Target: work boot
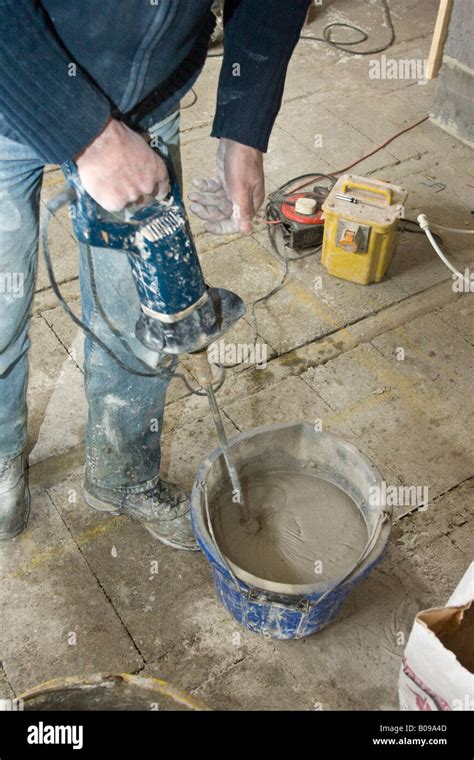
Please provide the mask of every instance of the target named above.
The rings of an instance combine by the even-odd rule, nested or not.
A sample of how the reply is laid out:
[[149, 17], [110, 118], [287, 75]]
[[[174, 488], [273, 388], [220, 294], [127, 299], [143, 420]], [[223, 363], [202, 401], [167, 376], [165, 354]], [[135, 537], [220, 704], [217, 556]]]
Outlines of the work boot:
[[19, 453], [16, 457], [0, 460], [0, 540], [10, 539], [18, 535], [25, 527], [28, 520], [30, 508], [30, 495], [25, 476], [25, 461], [23, 455]]
[[98, 511], [104, 511], [114, 514], [127, 514], [139, 520], [153, 536], [163, 543], [174, 548], [195, 551], [199, 550], [191, 524], [189, 496], [177, 486], [160, 479], [152, 489], [141, 493], [123, 493], [92, 485], [86, 481], [84, 492], [85, 501], [89, 506]]

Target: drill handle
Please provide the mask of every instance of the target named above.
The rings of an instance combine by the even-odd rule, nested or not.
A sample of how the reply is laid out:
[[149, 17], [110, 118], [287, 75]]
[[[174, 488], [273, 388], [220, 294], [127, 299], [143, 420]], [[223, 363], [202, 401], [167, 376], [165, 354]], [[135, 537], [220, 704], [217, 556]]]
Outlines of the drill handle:
[[214, 381], [212, 370], [208, 357], [206, 348], [202, 350], [189, 354], [197, 381], [201, 387], [205, 388], [213, 385]]
[[[67, 160], [63, 166], [63, 171], [69, 184], [74, 190], [76, 197], [71, 214], [73, 225], [78, 239], [92, 246], [125, 249], [133, 247], [136, 230], [160, 214], [162, 207], [162, 202], [156, 200], [134, 208], [133, 212], [125, 219], [123, 210], [115, 215], [103, 209], [85, 190], [80, 179], [76, 163], [72, 160]], [[158, 147], [154, 149], [166, 163], [170, 180], [170, 192], [167, 200], [182, 207], [183, 205], [180, 187], [168, 150], [160, 140]]]

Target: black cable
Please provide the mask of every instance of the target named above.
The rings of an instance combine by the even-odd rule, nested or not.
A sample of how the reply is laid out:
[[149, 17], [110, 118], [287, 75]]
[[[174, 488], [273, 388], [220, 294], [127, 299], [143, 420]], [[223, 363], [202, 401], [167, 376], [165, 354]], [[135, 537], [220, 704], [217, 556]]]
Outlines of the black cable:
[[[51, 286], [63, 310], [76, 325], [93, 341], [122, 369], [133, 375], [145, 377], [163, 377], [164, 374], [168, 374], [183, 381], [188, 390], [195, 395], [205, 395], [205, 391], [197, 390], [190, 385], [185, 375], [173, 371], [179, 361], [172, 357], [172, 364], [168, 367], [158, 365], [159, 369], [155, 370], [138, 356], [137, 356], [119, 330], [104, 310], [99, 298], [96, 283], [95, 274], [90, 246], [87, 246], [87, 255], [91, 281], [91, 288], [94, 303], [98, 310], [100, 315], [111, 331], [119, 340], [126, 351], [143, 366], [153, 370], [149, 372], [141, 372], [130, 367], [118, 357], [116, 353], [87, 325], [75, 314], [67, 303], [63, 296], [55, 276], [50, 253], [47, 232], [48, 225], [55, 212], [65, 205], [75, 200], [75, 192], [68, 188], [51, 200], [46, 206], [41, 232], [43, 253], [46, 267]], [[221, 375], [213, 386], [215, 393], [221, 388], [225, 379], [225, 374], [221, 367], [217, 365], [221, 371]], [[166, 354], [165, 359], [170, 358]]]
[[[175, 373], [174, 376], [182, 380], [185, 385], [192, 394], [200, 396], [206, 396], [207, 394], [206, 390], [197, 390], [191, 386], [185, 375], [179, 373]], [[224, 383], [225, 379], [225, 369], [218, 363], [214, 364], [220, 371], [220, 375], [218, 379], [212, 385], [214, 392], [218, 392]]]
[[[326, 25], [323, 30], [321, 38], [314, 35], [300, 35], [299, 39], [326, 43], [335, 49], [354, 55], [372, 55], [383, 52], [392, 46], [395, 42], [396, 36], [389, 6], [387, 0], [380, 0], [385, 21], [390, 33], [390, 39], [386, 44], [378, 48], [366, 51], [361, 51], [350, 49], [350, 46], [359, 45], [369, 39], [369, 33], [365, 30], [347, 22], [333, 22]], [[337, 41], [332, 38], [334, 28], [342, 28], [359, 33], [361, 37], [352, 41]], [[208, 52], [207, 57], [214, 58], [223, 57], [223, 52], [213, 53]]]
[[330, 180], [334, 185], [337, 180], [333, 174], [329, 174], [321, 173], [317, 174], [313, 173], [306, 173], [295, 177], [282, 184], [278, 189], [269, 195], [269, 199], [273, 195], [278, 193], [292, 185], [296, 182], [307, 178], [308, 177], [325, 178]]
[[[267, 233], [272, 252], [282, 267], [280, 282], [264, 295], [253, 301], [251, 308], [251, 314], [253, 325], [253, 343], [255, 347], [258, 337], [258, 325], [256, 313], [256, 308], [258, 305], [266, 302], [277, 293], [282, 290], [286, 283], [287, 278], [289, 274], [289, 264], [293, 261], [298, 261], [315, 255], [322, 249], [322, 244], [309, 252], [295, 256], [283, 255], [278, 249], [275, 238], [275, 227], [272, 225], [267, 225]], [[269, 194], [267, 204], [265, 210], [265, 219], [268, 221], [276, 221], [277, 217], [274, 208], [275, 204], [281, 202], [285, 197], [284, 190], [300, 180], [315, 176], [315, 173], [308, 173], [291, 179]], [[331, 183], [331, 187], [335, 184], [336, 178], [332, 175], [328, 175], [320, 172], [316, 176], [329, 179]], [[240, 365], [236, 363], [230, 365], [226, 364], [225, 368], [233, 368]]]
[[[364, 30], [351, 24], [342, 22], [334, 22], [327, 25], [323, 30], [323, 37], [319, 37], [311, 35], [301, 35], [300, 39], [305, 40], [309, 40], [326, 43], [335, 49], [354, 55], [372, 55], [383, 52], [389, 48], [394, 44], [396, 37], [389, 6], [387, 0], [380, 0], [383, 12], [384, 19], [390, 32], [390, 39], [385, 45], [368, 51], [362, 51], [354, 50], [349, 47], [366, 41], [369, 37], [368, 33]], [[343, 28], [360, 33], [361, 37], [354, 41], [334, 41], [332, 38], [332, 32], [334, 28]]]
[[[63, 297], [55, 276], [51, 260], [47, 236], [47, 226], [53, 215], [49, 203], [46, 207], [45, 216], [42, 227], [42, 236], [43, 252], [46, 266], [52, 289], [64, 311], [76, 325], [80, 327], [85, 334], [98, 345], [123, 369], [132, 374], [142, 376], [153, 377], [162, 374], [162, 371], [142, 372], [133, 369], [126, 365], [105, 342], [74, 313]], [[64, 196], [64, 202], [59, 205], [63, 205], [71, 200], [69, 190], [54, 199]], [[134, 358], [141, 360], [133, 354]]]
[[[87, 259], [89, 268], [90, 280], [93, 301], [102, 319], [127, 352], [137, 360], [142, 366], [147, 368], [150, 366], [139, 357], [134, 351], [120, 330], [106, 313], [99, 298], [96, 282], [95, 272], [92, 254], [90, 246], [87, 246]], [[197, 390], [191, 386], [185, 375], [174, 371], [180, 362], [178, 356], [166, 355], [164, 360], [171, 359], [170, 365], [166, 366], [162, 363], [159, 365], [162, 371], [158, 374], [168, 373], [174, 377], [181, 380], [192, 394], [206, 397], [207, 393], [205, 390]], [[221, 372], [218, 380], [212, 385], [214, 392], [218, 392], [222, 386], [225, 380], [225, 374], [220, 365], [216, 365]], [[142, 374], [134, 371], [133, 374]]]
[[[148, 364], [137, 355], [129, 343], [125, 338], [121, 330], [112, 320], [103, 307], [98, 292], [95, 273], [95, 269], [92, 254], [91, 247], [87, 245], [86, 250], [87, 261], [88, 265], [91, 289], [93, 303], [102, 319], [114, 336], [120, 343], [126, 352], [135, 359], [145, 370], [150, 369], [150, 365]], [[170, 372], [177, 366], [178, 360], [174, 357], [168, 355], [164, 358], [171, 358], [171, 363], [166, 367], [160, 363], [161, 369]], [[139, 374], [135, 370], [133, 374]]]
[[[419, 225], [417, 221], [412, 219], [404, 217], [400, 219], [398, 230], [401, 232], [405, 232], [415, 234], [420, 234], [426, 237], [424, 231], [420, 229]], [[439, 244], [446, 248], [448, 246], [443, 239], [439, 234], [432, 231], [432, 234]], [[407, 227], [403, 227], [403, 223], [413, 224], [417, 229], [411, 229]]]
[[267, 196], [270, 204], [271, 205], [281, 202], [287, 194], [291, 196], [292, 192], [284, 192], [293, 185], [301, 180], [308, 178], [324, 178], [330, 180], [332, 186], [328, 189], [332, 189], [337, 180], [335, 176], [322, 173], [316, 175], [313, 173], [305, 173], [307, 174], [300, 175], [289, 180]]
[[190, 103], [184, 106], [180, 105], [180, 111], [182, 111], [192, 107], [197, 102], [198, 98], [196, 91], [192, 87], [190, 91], [194, 97]]

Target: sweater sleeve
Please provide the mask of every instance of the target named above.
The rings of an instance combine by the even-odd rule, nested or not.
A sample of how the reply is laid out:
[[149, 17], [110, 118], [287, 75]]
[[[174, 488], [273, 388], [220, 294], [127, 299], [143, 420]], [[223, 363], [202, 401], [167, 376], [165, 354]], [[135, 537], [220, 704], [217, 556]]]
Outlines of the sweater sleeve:
[[45, 162], [60, 163], [75, 156], [93, 140], [102, 130], [110, 116], [111, 107], [109, 101], [74, 61], [61, 44], [40, 4], [35, 0], [0, 0], [0, 25], [1, 33], [0, 56], [0, 110], [4, 120], [18, 140], [31, 146]]
[[310, 0], [226, 0], [224, 15], [224, 57], [219, 81], [216, 111], [211, 136], [228, 138], [266, 152], [273, 124], [280, 108], [287, 68], [289, 61], [300, 35]]

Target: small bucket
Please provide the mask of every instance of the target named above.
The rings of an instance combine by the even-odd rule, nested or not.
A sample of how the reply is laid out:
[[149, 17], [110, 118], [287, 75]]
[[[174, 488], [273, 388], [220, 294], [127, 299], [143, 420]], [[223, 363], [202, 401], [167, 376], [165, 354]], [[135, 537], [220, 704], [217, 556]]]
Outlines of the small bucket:
[[193, 488], [191, 502], [193, 526], [199, 546], [210, 563], [218, 598], [239, 623], [254, 632], [276, 639], [293, 639], [305, 637], [320, 630], [336, 617], [349, 593], [372, 569], [382, 558], [391, 530], [391, 511], [380, 503], [381, 486], [382, 480], [380, 474], [367, 458], [352, 445], [330, 433], [316, 431], [307, 421], [283, 425], [267, 426], [251, 429], [233, 438], [229, 442], [240, 476], [258, 473], [264, 467], [301, 470], [335, 485], [349, 496], [361, 513], [367, 528], [368, 540], [364, 551], [351, 569], [342, 577], [325, 582], [298, 585], [275, 582], [256, 577], [235, 565], [223, 555], [213, 538], [214, 531], [209, 529], [213, 499], [229, 480], [221, 447], [215, 449], [204, 462], [197, 473]]

